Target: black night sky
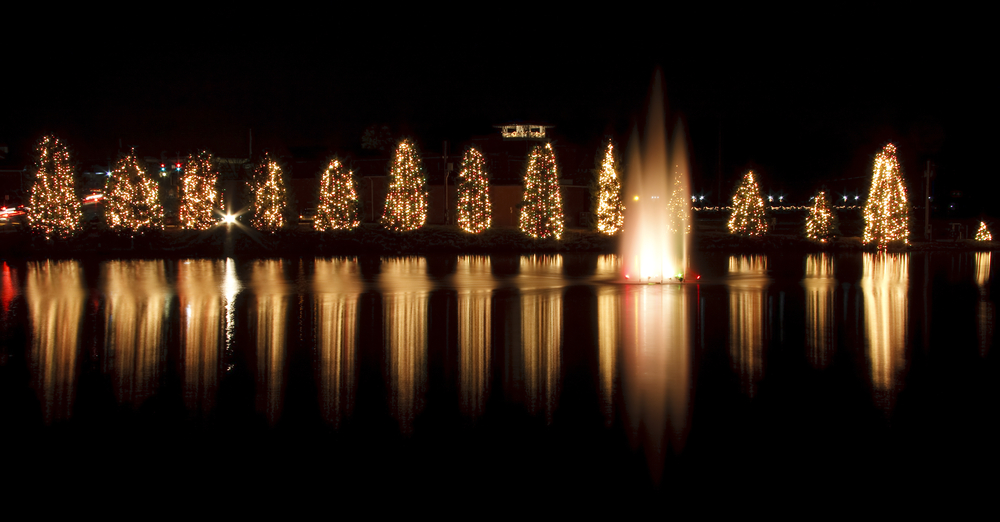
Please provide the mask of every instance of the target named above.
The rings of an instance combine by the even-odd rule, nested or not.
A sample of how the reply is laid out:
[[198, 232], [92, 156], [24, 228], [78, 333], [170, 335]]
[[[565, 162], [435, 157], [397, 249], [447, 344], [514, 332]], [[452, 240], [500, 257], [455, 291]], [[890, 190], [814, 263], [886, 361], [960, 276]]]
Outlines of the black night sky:
[[67, 20], [63, 29], [74, 38], [16, 40], [8, 51], [0, 118], [0, 140], [11, 148], [4, 168], [19, 168], [42, 133], [54, 132], [67, 140], [81, 162], [114, 159], [120, 142], [146, 156], [185, 154], [202, 147], [224, 156], [246, 156], [250, 128], [255, 151], [321, 150], [326, 154], [357, 155], [363, 130], [371, 124], [388, 124], [394, 135], [415, 137], [425, 152], [438, 153], [446, 139], [455, 154], [469, 138], [496, 132], [493, 125], [517, 120], [555, 125], [555, 137], [595, 151], [603, 135], [612, 133], [624, 146], [632, 127], [644, 117], [653, 70], [663, 67], [669, 131], [681, 120], [688, 135], [695, 192], [716, 198], [720, 181], [725, 198], [747, 168], [759, 173], [764, 191], [781, 192], [800, 205], [824, 185], [833, 193], [867, 188], [873, 157], [888, 140], [896, 144], [910, 191], [917, 190], [927, 160], [936, 164], [935, 194], [942, 197], [960, 189], [968, 216], [1000, 214], [988, 195], [998, 184], [988, 175], [997, 108], [989, 71], [995, 63], [985, 35], [971, 28], [958, 37], [943, 38], [939, 20], [812, 19], [794, 24], [753, 22], [740, 16], [694, 27], [684, 17], [632, 24], [590, 16], [586, 24], [516, 23], [518, 16], [503, 15], [487, 27], [421, 13], [384, 23], [370, 15], [361, 23], [301, 14], [268, 30], [264, 19], [249, 23], [218, 17], [200, 25], [184, 18], [160, 28], [138, 26], [136, 41], [127, 43], [121, 30], [95, 31]]

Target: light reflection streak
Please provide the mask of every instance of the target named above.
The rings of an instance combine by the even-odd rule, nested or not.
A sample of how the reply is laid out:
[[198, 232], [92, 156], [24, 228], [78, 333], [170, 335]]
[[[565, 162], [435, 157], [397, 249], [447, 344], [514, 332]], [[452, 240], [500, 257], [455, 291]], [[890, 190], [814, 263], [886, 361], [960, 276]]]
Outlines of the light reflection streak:
[[39, 396], [45, 422], [50, 424], [53, 420], [70, 418], [75, 395], [75, 380], [80, 327], [84, 305], [85, 293], [82, 283], [82, 269], [77, 261], [28, 262], [25, 293], [31, 321], [31, 344], [30, 365], [33, 384]]
[[156, 390], [161, 370], [161, 363], [165, 358], [164, 340], [166, 333], [164, 325], [167, 321], [169, 311], [167, 306], [171, 297], [171, 291], [166, 282], [164, 261], [133, 260], [129, 261], [107, 261], [102, 268], [106, 298], [105, 315], [106, 319], [105, 370], [111, 373], [118, 401], [139, 405]]
[[883, 408], [889, 409], [894, 403], [898, 373], [904, 368], [907, 337], [908, 254], [878, 252], [863, 254], [863, 274], [860, 285], [864, 298], [866, 340], [871, 377], [876, 400]]
[[521, 386], [529, 412], [534, 415], [543, 412], [547, 422], [551, 423], [556, 405], [560, 387], [562, 336], [561, 328], [562, 312], [562, 289], [549, 289], [524, 292], [521, 297]]
[[407, 434], [411, 433], [415, 417], [422, 411], [427, 384], [427, 317], [430, 282], [427, 278], [426, 261], [422, 258], [385, 259], [379, 282], [384, 294], [383, 317], [387, 355], [387, 377], [389, 381], [392, 409], [402, 432]]
[[481, 256], [459, 257], [455, 278], [457, 287], [458, 329], [461, 409], [465, 414], [474, 418], [482, 415], [489, 392], [490, 363], [491, 345], [490, 341], [491, 329], [491, 302], [492, 290], [466, 284], [467, 280], [491, 281], [489, 257]]
[[183, 386], [185, 403], [189, 410], [207, 412], [214, 404], [219, 375], [219, 363], [221, 358], [220, 341], [222, 334], [221, 316], [225, 305], [222, 295], [223, 285], [222, 279], [227, 262], [202, 259], [190, 259], [179, 262], [177, 273], [177, 288], [180, 312], [180, 324], [183, 342]]
[[326, 259], [316, 258], [313, 284], [315, 320], [320, 361], [320, 400], [321, 412], [328, 422], [336, 426], [353, 411], [357, 375], [356, 356], [358, 301], [363, 289], [359, 267], [355, 259]]
[[251, 269], [250, 286], [255, 296], [256, 327], [257, 393], [257, 408], [265, 414], [268, 421], [274, 424], [280, 417], [283, 401], [285, 368], [288, 313], [293, 291], [284, 273], [282, 260], [269, 259], [254, 262]]
[[617, 353], [622, 335], [622, 296], [617, 287], [600, 286], [598, 290], [597, 299], [598, 330], [599, 370], [599, 387], [602, 412], [604, 416], [605, 425], [610, 426], [614, 421], [614, 395], [616, 390], [617, 360]]
[[3, 317], [5, 321], [12, 305], [18, 294], [17, 272], [9, 266], [6, 262], [2, 262], [2, 275], [0, 279], [0, 304], [2, 304], [2, 309]]
[[979, 292], [979, 299], [977, 307], [977, 331], [980, 355], [985, 358], [993, 341], [995, 315], [995, 306], [989, 295], [989, 287], [991, 256], [991, 252], [979, 252], [975, 254], [977, 288]]
[[739, 373], [743, 390], [752, 397], [756, 391], [756, 386], [763, 374], [763, 349], [765, 337], [766, 320], [764, 291], [769, 282], [766, 256], [759, 255], [751, 256], [730, 256], [728, 282], [730, 297], [730, 354], [735, 370]]
[[834, 277], [834, 261], [832, 256], [825, 253], [809, 254], [806, 258], [806, 268], [803, 283], [806, 294], [806, 340], [810, 363], [817, 368], [824, 368], [828, 366], [834, 343], [833, 331], [834, 317], [834, 297], [836, 289], [836, 281]]
[[691, 332], [687, 293], [695, 287], [680, 285], [626, 285], [624, 289], [625, 295], [623, 364], [624, 368], [622, 387], [631, 439], [633, 444], [645, 447], [650, 472], [656, 480], [660, 477], [665, 447], [669, 444], [676, 453], [682, 449], [686, 438], [690, 409], [691, 364], [690, 360]]

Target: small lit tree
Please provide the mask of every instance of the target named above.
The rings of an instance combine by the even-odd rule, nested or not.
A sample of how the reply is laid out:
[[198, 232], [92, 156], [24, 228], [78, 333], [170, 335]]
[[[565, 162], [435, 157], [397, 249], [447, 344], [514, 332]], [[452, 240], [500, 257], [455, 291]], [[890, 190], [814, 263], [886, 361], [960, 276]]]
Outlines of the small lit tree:
[[66, 236], [79, 229], [82, 216], [81, 203], [76, 193], [73, 171], [67, 146], [55, 136], [50, 135], [43, 138], [36, 147], [35, 181], [33, 185], [30, 200], [30, 209], [28, 215], [32, 228], [50, 237], [54, 235]]
[[384, 212], [380, 222], [389, 229], [397, 231], [410, 231], [420, 228], [425, 224], [427, 216], [427, 205], [426, 176], [416, 146], [407, 139], [399, 143], [394, 154], [389, 175], [389, 187]]
[[619, 168], [614, 153], [614, 146], [611, 140], [608, 140], [599, 172], [598, 187], [598, 199], [596, 207], [597, 230], [608, 235], [614, 235], [622, 229], [624, 219], [623, 214], [622, 191]]
[[764, 235], [767, 231], [767, 224], [765, 216], [765, 207], [759, 188], [752, 171], [748, 171], [733, 197], [732, 213], [728, 225], [729, 230], [731, 234], [753, 236]]
[[353, 171], [347, 169], [338, 158], [333, 158], [321, 176], [317, 210], [313, 225], [315, 230], [321, 231], [343, 229], [355, 229], [359, 224], [359, 200], [357, 192], [357, 182]]
[[810, 239], [824, 242], [834, 235], [835, 225], [835, 215], [831, 207], [829, 199], [824, 191], [820, 191], [815, 197], [806, 219], [805, 230], [806, 236]]
[[461, 228], [469, 233], [480, 233], [491, 226], [491, 209], [488, 177], [485, 167], [485, 159], [481, 153], [474, 148], [469, 148], [464, 155], [462, 169], [459, 175], [458, 196], [458, 221]]
[[537, 146], [530, 152], [524, 183], [523, 205], [520, 216], [520, 230], [534, 238], [549, 238], [560, 239], [564, 229], [564, 219], [556, 159], [551, 144]]
[[863, 242], [867, 244], [874, 243], [882, 247], [893, 241], [908, 241], [909, 211], [905, 187], [896, 156], [895, 146], [889, 142], [876, 157], [873, 170], [873, 178], [870, 192], [864, 208], [865, 226]]
[[179, 213], [181, 227], [186, 229], [203, 230], [210, 228], [218, 222], [217, 212], [221, 210], [221, 198], [217, 187], [218, 175], [211, 154], [205, 150], [196, 155], [192, 155], [188, 157], [181, 183], [181, 203]]
[[106, 217], [108, 225], [113, 228], [133, 231], [143, 228], [162, 228], [163, 212], [159, 196], [159, 187], [156, 181], [152, 179], [140, 164], [134, 151], [120, 157], [109, 177], [105, 189]]
[[255, 228], [262, 231], [275, 231], [284, 227], [287, 222], [286, 214], [288, 207], [287, 190], [283, 171], [279, 164], [266, 152], [261, 161], [256, 167], [253, 178], [250, 183], [252, 210], [253, 214], [252, 223]]
[[978, 241], [992, 241], [992, 237], [989, 231], [985, 222], [981, 221], [977, 232], [975, 238]]

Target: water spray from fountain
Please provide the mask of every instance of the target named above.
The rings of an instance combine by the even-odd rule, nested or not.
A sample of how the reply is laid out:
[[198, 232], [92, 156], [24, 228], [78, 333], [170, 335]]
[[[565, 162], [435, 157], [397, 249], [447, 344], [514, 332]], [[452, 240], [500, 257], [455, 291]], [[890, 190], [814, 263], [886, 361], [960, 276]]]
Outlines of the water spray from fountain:
[[679, 123], [674, 133], [674, 146], [668, 159], [661, 72], [656, 71], [650, 93], [649, 112], [641, 145], [635, 128], [629, 144], [626, 174], [625, 221], [621, 255], [623, 259], [623, 274], [627, 282], [647, 284], [651, 283], [682, 282], [685, 278], [688, 266], [688, 250], [691, 222], [690, 187], [686, 147], [683, 138], [683, 130]]

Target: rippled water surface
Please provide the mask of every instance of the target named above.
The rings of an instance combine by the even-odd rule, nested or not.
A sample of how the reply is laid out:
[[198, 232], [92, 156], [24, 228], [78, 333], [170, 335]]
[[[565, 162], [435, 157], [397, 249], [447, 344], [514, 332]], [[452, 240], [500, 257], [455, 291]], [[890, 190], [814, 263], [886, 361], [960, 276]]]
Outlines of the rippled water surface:
[[970, 479], [974, 469], [996, 465], [997, 358], [992, 254], [701, 255], [696, 258], [697, 283], [658, 286], [617, 284], [617, 257], [588, 255], [234, 260], [228, 259], [3, 262], [0, 277], [2, 409], [8, 475], [30, 481], [78, 481], [78, 488], [96, 488], [92, 477], [114, 475], [121, 490], [150, 495], [203, 488], [268, 496], [292, 494], [349, 501], [362, 492], [444, 500], [541, 498], [552, 503], [571, 493], [578, 508], [590, 501], [653, 496], [692, 506], [715, 496], [765, 498], [776, 491], [816, 495], [822, 503], [907, 491]]

